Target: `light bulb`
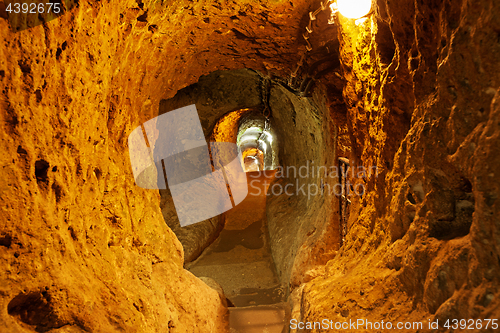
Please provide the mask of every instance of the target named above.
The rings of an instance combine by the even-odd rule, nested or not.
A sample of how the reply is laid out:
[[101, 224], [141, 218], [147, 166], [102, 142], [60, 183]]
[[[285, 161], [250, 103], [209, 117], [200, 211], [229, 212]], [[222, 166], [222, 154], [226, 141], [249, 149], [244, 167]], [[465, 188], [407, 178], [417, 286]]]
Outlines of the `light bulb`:
[[367, 15], [370, 11], [372, 3], [372, 0], [337, 0], [337, 9], [344, 17], [348, 18], [357, 19]]

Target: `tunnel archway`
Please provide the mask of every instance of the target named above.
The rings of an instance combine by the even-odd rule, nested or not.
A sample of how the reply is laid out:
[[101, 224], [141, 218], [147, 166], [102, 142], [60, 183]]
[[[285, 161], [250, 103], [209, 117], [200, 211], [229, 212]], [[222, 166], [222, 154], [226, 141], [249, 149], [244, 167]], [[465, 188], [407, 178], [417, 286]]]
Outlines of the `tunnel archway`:
[[[263, 86], [268, 77], [251, 70], [218, 71], [202, 77], [197, 83], [181, 90], [171, 99], [161, 101], [159, 114], [195, 103], [207, 141], [221, 141], [237, 143], [245, 165], [245, 157], [252, 156], [259, 160], [259, 167], [249, 171], [249, 190], [264, 193], [255, 209], [240, 216], [238, 224], [228, 221], [230, 213], [183, 228], [175, 224], [175, 210], [167, 193], [162, 193], [162, 210], [165, 220], [183, 245], [185, 254], [185, 267], [198, 276], [211, 278], [221, 284], [228, 297], [238, 305], [262, 302], [272, 303], [285, 299], [291, 290], [289, 282], [293, 276], [292, 288], [304, 275], [303, 270], [325, 263], [339, 246], [338, 200], [333, 194], [320, 192], [321, 184], [334, 185], [339, 179], [315, 172], [312, 166], [335, 165], [334, 157], [330, 154], [335, 144], [334, 125], [324, 99], [318, 95], [311, 97], [301, 97], [279, 82], [270, 80], [269, 97], [267, 101], [270, 115], [264, 116]], [[240, 256], [247, 251], [262, 251], [257, 264], [270, 266], [266, 287], [261, 289], [271, 296], [257, 292], [260, 298], [252, 299], [244, 290], [258, 290], [258, 285], [249, 286], [235, 277], [233, 281], [241, 281], [241, 285], [224, 285], [224, 278], [216, 274], [227, 272], [222, 267], [215, 272], [195, 268], [202, 260], [207, 267], [206, 253], [231, 256], [234, 251], [241, 251], [239, 256], [232, 256], [236, 260], [253, 257], [249, 255]], [[278, 178], [273, 177], [277, 171], [292, 168], [303, 170], [295, 174], [281, 174]], [[241, 242], [228, 241], [226, 245], [219, 243], [226, 236], [241, 240]], [[270, 187], [290, 190], [287, 195], [282, 191], [267, 191]], [[326, 243], [331, 244], [331, 250], [325, 251], [320, 248]], [[244, 262], [232, 262], [231, 265], [244, 265]], [[308, 188], [308, 193], [303, 193], [300, 188]]]
[[252, 165], [252, 171], [269, 170], [275, 170], [278, 164], [278, 152], [279, 148], [277, 135], [272, 124], [272, 119], [265, 117], [259, 109], [252, 109], [246, 108], [229, 112], [225, 114], [217, 120], [210, 135], [209, 140], [212, 142], [229, 142], [237, 144], [238, 150], [242, 157], [241, 164], [245, 171], [250, 171], [248, 167]]
[[262, 113], [256, 112], [252, 112], [243, 116], [240, 122], [237, 139], [238, 151], [242, 154], [244, 170], [249, 171], [275, 170], [279, 163], [278, 151], [279, 149], [279, 139], [274, 129], [272, 119], [265, 117]]

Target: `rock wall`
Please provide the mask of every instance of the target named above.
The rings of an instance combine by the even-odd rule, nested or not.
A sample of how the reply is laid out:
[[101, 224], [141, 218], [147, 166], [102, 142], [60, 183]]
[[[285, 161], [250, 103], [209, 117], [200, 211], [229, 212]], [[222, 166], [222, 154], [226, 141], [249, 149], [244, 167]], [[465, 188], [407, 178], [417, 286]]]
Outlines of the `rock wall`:
[[497, 161], [500, 147], [499, 133], [500, 38], [499, 3], [495, 1], [391, 1], [379, 0], [373, 16], [360, 25], [341, 19], [339, 26], [341, 58], [346, 85], [344, 95], [348, 110], [348, 123], [352, 143], [350, 158], [355, 166], [379, 166], [379, 176], [366, 179], [367, 192], [364, 196], [353, 198], [347, 240], [336, 257], [327, 264], [324, 275], [304, 285], [302, 291], [301, 320], [313, 321], [325, 318], [340, 322], [364, 318], [374, 321], [398, 322], [417, 321], [424, 323], [424, 331], [428, 330], [427, 320], [439, 320], [440, 331], [448, 331], [443, 326], [448, 319], [475, 319], [498, 318], [500, 314], [499, 272], [500, 266], [499, 182], [496, 178], [500, 172]]
[[[245, 68], [276, 72], [284, 77], [294, 69], [304, 46], [301, 35], [308, 20], [308, 11], [319, 7], [306, 1], [238, 2], [206, 1], [113, 1], [105, 2], [78, 1], [69, 12], [45, 24], [13, 33], [4, 15], [0, 15], [0, 84], [1, 131], [0, 226], [0, 324], [10, 332], [52, 331], [65, 332], [97, 331], [155, 332], [176, 331], [195, 332], [224, 331], [225, 308], [219, 294], [182, 269], [183, 249], [161, 216], [159, 193], [135, 187], [129, 163], [127, 136], [135, 127], [159, 114], [159, 103], [214, 70]], [[354, 166], [378, 166], [379, 175], [351, 181], [366, 185], [366, 195], [352, 198], [348, 238], [337, 253], [338, 235], [335, 198], [271, 197], [267, 205], [275, 259], [283, 282], [290, 284], [302, 320], [364, 318], [407, 321], [413, 320], [499, 317], [499, 269], [500, 237], [498, 213], [499, 100], [500, 6], [495, 0], [377, 1], [374, 15], [359, 26], [341, 19], [337, 24], [343, 73], [326, 76], [325, 90], [317, 90], [314, 105], [276, 86], [270, 102], [281, 140], [280, 162], [285, 166], [303, 166], [307, 161], [334, 166], [336, 155], [348, 156]], [[313, 46], [325, 49], [332, 37], [317, 33], [312, 35]], [[207, 134], [223, 110], [202, 116]], [[321, 177], [307, 179], [308, 184], [323, 185]], [[336, 89], [344, 84], [343, 100]]]
[[[285, 72], [298, 57], [296, 31], [307, 6], [305, 2], [237, 3], [175, 1], [115, 1], [103, 2], [79, 1], [72, 9], [57, 19], [17, 33], [12, 32], [4, 15], [0, 15], [0, 105], [3, 131], [0, 135], [2, 176], [0, 186], [2, 208], [0, 230], [1, 267], [0, 284], [0, 321], [3, 331], [20, 332], [56, 330], [69, 332], [90, 331], [165, 332], [171, 330], [190, 332], [223, 332], [225, 309], [218, 294], [183, 269], [182, 247], [161, 216], [158, 193], [135, 186], [129, 163], [127, 136], [134, 128], [157, 115], [160, 100], [173, 96], [176, 91], [197, 81], [200, 76], [219, 69], [244, 67]], [[217, 50], [215, 57], [209, 50]]]
[[276, 174], [276, 181], [269, 187], [266, 207], [272, 254], [281, 280], [288, 292], [317, 276], [323, 265], [335, 256], [340, 244], [339, 231], [338, 199], [334, 192], [339, 176], [332, 167], [336, 167], [334, 124], [326, 107], [325, 101], [320, 93], [313, 98], [301, 98], [279, 85], [274, 85], [271, 90], [270, 103], [273, 119], [280, 143], [280, 167]]

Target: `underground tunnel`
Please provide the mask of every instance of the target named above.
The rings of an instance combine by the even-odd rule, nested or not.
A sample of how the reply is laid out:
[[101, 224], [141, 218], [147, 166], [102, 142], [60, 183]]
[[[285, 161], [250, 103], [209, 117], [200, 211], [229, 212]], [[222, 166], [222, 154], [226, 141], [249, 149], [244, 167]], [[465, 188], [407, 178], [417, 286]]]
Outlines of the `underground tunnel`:
[[[400, 0], [149, 1], [1, 1], [0, 6], [1, 167], [0, 202], [0, 332], [384, 332], [496, 332], [500, 327], [500, 221], [499, 217], [500, 133], [500, 2], [493, 0]], [[188, 200], [205, 194], [206, 202], [188, 204], [205, 218], [184, 223], [175, 175], [186, 182], [195, 178], [192, 166], [204, 166], [196, 177], [218, 175], [220, 184], [190, 189]], [[157, 143], [174, 133], [187, 138], [163, 147], [190, 147], [191, 165], [157, 157]], [[179, 126], [161, 121], [181, 111], [191, 111]], [[225, 209], [213, 204], [224, 191]], [[229, 160], [218, 147], [232, 147]], [[146, 180], [136, 170], [153, 170]], [[218, 188], [207, 197], [208, 187]]]

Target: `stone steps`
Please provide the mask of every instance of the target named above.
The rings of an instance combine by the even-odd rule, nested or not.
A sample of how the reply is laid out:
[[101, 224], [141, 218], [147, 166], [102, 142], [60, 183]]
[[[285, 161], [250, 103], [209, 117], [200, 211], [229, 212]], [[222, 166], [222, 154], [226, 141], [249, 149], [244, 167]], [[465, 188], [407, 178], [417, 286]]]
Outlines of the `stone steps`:
[[284, 333], [289, 332], [289, 326], [288, 324], [290, 316], [289, 306], [285, 303], [280, 303], [272, 305], [264, 305], [245, 307], [237, 307], [229, 308], [229, 317], [230, 333]]

